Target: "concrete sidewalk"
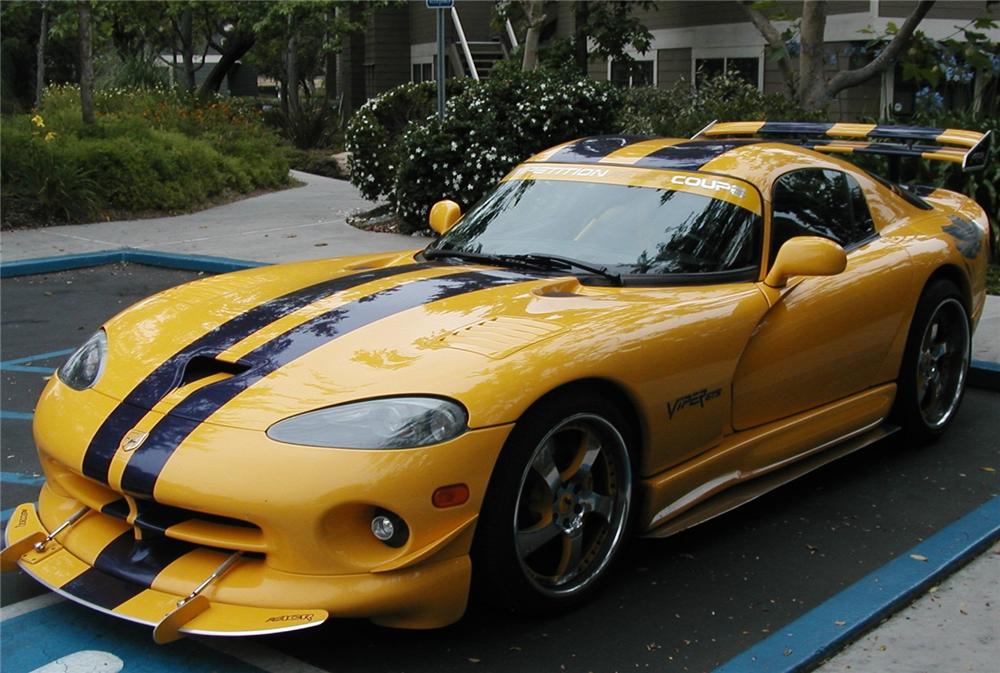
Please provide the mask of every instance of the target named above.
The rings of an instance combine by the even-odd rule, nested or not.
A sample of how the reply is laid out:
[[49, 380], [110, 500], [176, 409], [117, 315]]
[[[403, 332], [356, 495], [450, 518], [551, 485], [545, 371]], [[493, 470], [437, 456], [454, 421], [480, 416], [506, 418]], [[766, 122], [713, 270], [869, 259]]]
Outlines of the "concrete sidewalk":
[[[0, 256], [5, 261], [109, 250], [127, 247], [166, 252], [209, 255], [267, 262], [275, 262], [425, 247], [426, 238], [364, 232], [348, 225], [344, 218], [353, 210], [375, 207], [346, 182], [295, 172], [294, 176], [306, 185], [180, 216], [5, 232], [0, 241]], [[825, 673], [856, 671], [871, 673], [942, 671], [994, 672], [1000, 656], [1000, 642], [996, 614], [1000, 568], [996, 559], [1000, 549], [995, 547], [911, 606], [893, 617], [820, 668]], [[1000, 297], [989, 297], [973, 346], [973, 358], [1000, 364]]]
[[78, 253], [96, 252], [126, 247], [166, 252], [211, 255], [266, 262], [288, 261], [425, 247], [428, 242], [425, 238], [359, 231], [345, 222], [345, 218], [352, 210], [373, 208], [377, 204], [366, 200], [347, 182], [293, 171], [292, 175], [305, 185], [242, 200], [186, 215], [137, 220], [103, 222], [4, 232], [0, 240], [0, 256], [5, 261]]

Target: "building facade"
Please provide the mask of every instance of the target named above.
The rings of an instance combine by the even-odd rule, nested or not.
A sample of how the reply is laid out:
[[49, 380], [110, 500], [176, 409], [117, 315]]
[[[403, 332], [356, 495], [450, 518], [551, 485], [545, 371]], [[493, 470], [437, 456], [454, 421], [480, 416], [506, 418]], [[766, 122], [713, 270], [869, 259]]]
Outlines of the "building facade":
[[[631, 53], [634, 63], [590, 59], [589, 74], [595, 79], [623, 85], [669, 87], [682, 79], [695, 85], [702, 76], [722, 73], [739, 74], [767, 94], [787, 91], [778, 66], [765, 56], [765, 40], [735, 0], [671, 0], [658, 2], [654, 9], [639, 10], [637, 15], [653, 36], [651, 46], [645, 53]], [[436, 54], [436, 10], [428, 9], [424, 0], [410, 0], [406, 5], [375, 10], [370, 17], [367, 31], [349, 39], [338, 63], [338, 88], [345, 110], [353, 111], [369, 98], [406, 82], [433, 79]], [[446, 67], [449, 75], [486, 77], [495, 60], [505, 57], [522, 37], [494, 17], [493, 1], [457, 0], [446, 18]], [[882, 34], [892, 22], [900, 26], [917, 4], [914, 0], [843, 0], [828, 2], [826, 31], [827, 67], [830, 74], [867, 63], [864, 48], [874, 34]], [[915, 89], [892, 68], [879, 77], [842, 92], [830, 107], [831, 116], [842, 119], [877, 118], [890, 112], [904, 117], [913, 107]], [[996, 0], [951, 0], [935, 4], [918, 28], [928, 36], [939, 39], [954, 35], [957, 28], [1000, 8]], [[574, 2], [545, 2], [546, 21], [541, 33], [543, 42], [572, 37], [574, 30]], [[789, 19], [773, 22], [780, 32], [801, 14], [801, 0], [779, 0], [778, 7]], [[1000, 30], [987, 31], [993, 41], [1000, 41]]]

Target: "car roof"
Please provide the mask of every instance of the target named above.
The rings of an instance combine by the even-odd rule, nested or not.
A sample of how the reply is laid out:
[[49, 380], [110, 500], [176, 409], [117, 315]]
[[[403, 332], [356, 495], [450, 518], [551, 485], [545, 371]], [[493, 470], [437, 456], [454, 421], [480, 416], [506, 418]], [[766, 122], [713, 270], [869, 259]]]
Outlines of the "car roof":
[[859, 169], [847, 162], [792, 144], [763, 139], [719, 139], [691, 140], [679, 138], [657, 138], [623, 135], [610, 135], [576, 139], [545, 150], [528, 159], [526, 163], [544, 163], [630, 166], [636, 168], [704, 172], [727, 175], [746, 180], [766, 194], [775, 179], [790, 170], [802, 168], [829, 168], [857, 173]]

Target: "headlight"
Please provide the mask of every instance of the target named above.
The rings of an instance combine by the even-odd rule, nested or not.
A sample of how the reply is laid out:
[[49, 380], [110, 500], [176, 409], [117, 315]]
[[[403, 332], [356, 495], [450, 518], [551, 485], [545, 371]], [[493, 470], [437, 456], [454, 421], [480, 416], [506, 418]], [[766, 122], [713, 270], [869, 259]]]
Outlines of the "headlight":
[[370, 400], [340, 405], [306, 413], [280, 421], [269, 428], [266, 433], [271, 439], [292, 444], [338, 448], [363, 449], [396, 449], [420, 447], [447, 441], [463, 433], [467, 427], [467, 414], [464, 408], [454, 401], [430, 397], [396, 397]]
[[107, 352], [107, 336], [103, 330], [99, 330], [91, 337], [76, 351], [69, 358], [58, 371], [59, 378], [67, 385], [76, 390], [85, 390], [93, 386], [99, 378], [103, 370]]

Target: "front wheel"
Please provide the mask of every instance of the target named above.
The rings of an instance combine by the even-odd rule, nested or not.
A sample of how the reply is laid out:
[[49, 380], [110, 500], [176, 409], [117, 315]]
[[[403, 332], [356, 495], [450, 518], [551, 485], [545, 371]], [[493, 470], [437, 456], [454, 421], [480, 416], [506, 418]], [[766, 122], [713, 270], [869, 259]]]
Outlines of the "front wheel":
[[950, 281], [936, 281], [926, 288], [918, 303], [911, 326], [901, 368], [896, 402], [893, 413], [895, 419], [911, 439], [919, 443], [927, 443], [936, 440], [947, 428], [954, 418], [963, 395], [970, 358], [971, 336], [969, 317], [958, 288]]
[[632, 467], [621, 414], [604, 400], [568, 395], [529, 411], [518, 423], [505, 446], [487, 492], [473, 547], [473, 569], [477, 579], [477, 590], [492, 603], [514, 609], [538, 612], [568, 609], [589, 596], [610, 567], [626, 536], [632, 509]]

